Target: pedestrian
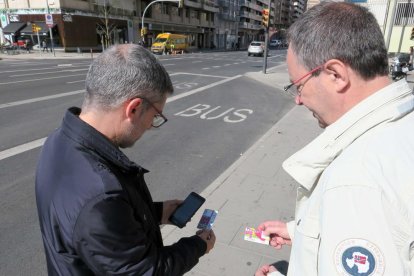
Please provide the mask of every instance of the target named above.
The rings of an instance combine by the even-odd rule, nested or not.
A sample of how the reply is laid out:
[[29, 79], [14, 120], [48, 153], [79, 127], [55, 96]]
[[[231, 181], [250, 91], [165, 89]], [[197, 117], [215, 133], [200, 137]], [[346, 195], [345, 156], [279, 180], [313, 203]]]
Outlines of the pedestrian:
[[26, 51], [26, 53], [30, 53], [30, 44], [28, 43], [31, 43], [27, 40], [26, 39], [23, 46]]
[[[286, 223], [278, 220], [264, 222], [257, 227], [271, 237], [270, 245], [278, 249], [285, 245], [292, 245], [289, 264], [288, 275], [412, 275], [414, 271], [414, 127], [414, 96], [405, 79], [392, 83], [388, 76], [387, 52], [383, 35], [375, 17], [365, 7], [345, 2], [321, 2], [302, 15], [288, 30], [287, 65], [291, 83], [284, 88], [295, 95], [296, 104], [303, 105], [312, 112], [324, 132], [306, 146], [285, 161], [283, 167], [299, 184], [294, 221]], [[265, 265], [256, 272], [257, 276], [268, 274], [269, 267]], [[276, 271], [267, 275], [281, 275]]]
[[43, 53], [46, 49], [46, 52], [48, 52], [48, 48], [46, 40], [43, 40], [42, 43], [42, 51]]
[[142, 47], [134, 44], [119, 44], [108, 49], [92, 62], [86, 77], [86, 93], [82, 108], [73, 107], [68, 109], [63, 119], [62, 125], [48, 137], [42, 149], [37, 169], [35, 190], [41, 230], [46, 255], [48, 275], [182, 275], [196, 265], [200, 257], [207, 253], [213, 248], [215, 241], [214, 231], [209, 230], [199, 231], [194, 236], [180, 239], [177, 243], [164, 247], [159, 224], [170, 224], [169, 217], [182, 200], [171, 200], [154, 203], [143, 176], [148, 171], [131, 161], [120, 149], [130, 147], [150, 128], [159, 127], [168, 120], [162, 113], [168, 95], [174, 91], [169, 75], [161, 64], [151, 53]]

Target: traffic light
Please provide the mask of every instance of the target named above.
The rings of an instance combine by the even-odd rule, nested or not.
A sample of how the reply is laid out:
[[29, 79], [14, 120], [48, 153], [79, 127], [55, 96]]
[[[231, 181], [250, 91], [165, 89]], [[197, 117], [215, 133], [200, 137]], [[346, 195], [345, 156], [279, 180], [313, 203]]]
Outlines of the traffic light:
[[179, 1], [178, 4], [178, 8], [183, 8], [184, 4], [184, 0], [177, 0]]
[[269, 25], [269, 9], [263, 9], [262, 12], [262, 24], [266, 29]]
[[147, 28], [145, 27], [144, 26], [141, 30], [141, 37], [142, 37], [147, 34]]
[[414, 28], [412, 28], [411, 33], [410, 40], [414, 40]]

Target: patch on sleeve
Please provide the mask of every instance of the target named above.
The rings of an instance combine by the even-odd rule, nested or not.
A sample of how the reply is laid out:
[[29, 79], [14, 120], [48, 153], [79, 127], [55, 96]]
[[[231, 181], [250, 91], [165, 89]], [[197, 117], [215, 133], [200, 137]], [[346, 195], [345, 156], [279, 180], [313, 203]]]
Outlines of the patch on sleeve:
[[347, 239], [342, 242], [336, 247], [334, 255], [334, 260], [337, 271], [342, 275], [361, 276], [375, 276], [384, 274], [385, 266], [384, 257], [382, 253], [376, 245], [364, 239]]

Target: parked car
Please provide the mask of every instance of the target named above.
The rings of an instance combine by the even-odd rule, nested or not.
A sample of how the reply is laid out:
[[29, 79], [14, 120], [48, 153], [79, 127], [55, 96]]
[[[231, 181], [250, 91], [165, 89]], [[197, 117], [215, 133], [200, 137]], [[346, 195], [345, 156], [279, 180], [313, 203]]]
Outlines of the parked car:
[[257, 55], [262, 56], [264, 55], [265, 47], [265, 43], [262, 41], [252, 41], [249, 46], [248, 49], [248, 56], [253, 55], [253, 56]]
[[282, 41], [277, 39], [274, 39], [270, 41], [269, 46], [272, 47], [278, 47], [282, 45]]

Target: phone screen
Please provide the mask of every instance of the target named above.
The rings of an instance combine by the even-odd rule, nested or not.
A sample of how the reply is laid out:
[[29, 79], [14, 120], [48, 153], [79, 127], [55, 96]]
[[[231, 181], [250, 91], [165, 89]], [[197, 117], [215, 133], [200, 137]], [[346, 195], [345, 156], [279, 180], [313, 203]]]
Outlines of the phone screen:
[[200, 207], [204, 203], [205, 199], [199, 195], [193, 192], [184, 200], [184, 201], [175, 211], [171, 216], [170, 219], [171, 222], [181, 228], [185, 226], [186, 224]]

